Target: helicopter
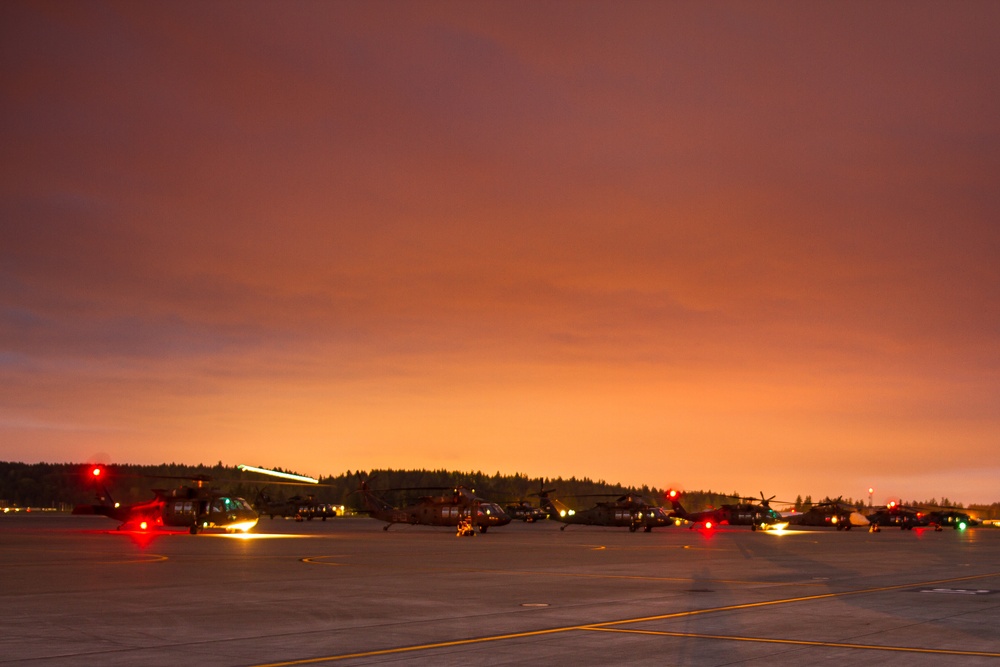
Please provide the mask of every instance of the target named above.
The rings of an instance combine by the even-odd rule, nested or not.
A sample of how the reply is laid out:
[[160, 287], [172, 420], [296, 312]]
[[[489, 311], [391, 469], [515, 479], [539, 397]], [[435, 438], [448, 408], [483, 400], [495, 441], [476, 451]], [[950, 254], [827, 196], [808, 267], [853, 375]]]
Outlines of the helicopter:
[[906, 507], [895, 501], [890, 502], [870, 513], [867, 517], [870, 525], [870, 532], [880, 532], [883, 526], [899, 526], [901, 530], [911, 530], [915, 527], [921, 525], [921, 517], [917, 510]]
[[520, 520], [526, 523], [533, 523], [537, 521], [547, 519], [548, 515], [544, 509], [535, 506], [526, 501], [519, 501], [521, 502], [506, 505], [504, 508], [505, 513], [513, 520]]
[[880, 532], [883, 526], [899, 526], [901, 530], [911, 530], [915, 527], [933, 527], [936, 532], [940, 532], [944, 526], [950, 526], [957, 530], [964, 530], [968, 527], [978, 525], [969, 515], [950, 508], [944, 508], [929, 510], [919, 507], [906, 506], [897, 501], [890, 501], [886, 506], [882, 507], [871, 513], [868, 517], [871, 532]]
[[571, 524], [616, 527], [628, 527], [631, 533], [641, 528], [646, 532], [651, 532], [653, 528], [673, 525], [673, 521], [662, 508], [651, 505], [640, 496], [632, 493], [626, 493], [611, 501], [598, 502], [591, 508], [577, 511], [570, 508], [560, 501], [549, 497], [556, 489], [542, 490], [536, 494], [540, 499], [542, 507], [551, 519], [562, 522], [561, 531]]
[[490, 527], [507, 525], [512, 520], [499, 505], [487, 501], [475, 495], [474, 491], [462, 486], [448, 487], [428, 487], [391, 490], [398, 491], [441, 491], [443, 495], [419, 497], [415, 502], [401, 508], [396, 508], [369, 489], [367, 481], [361, 480], [358, 491], [363, 499], [369, 515], [387, 523], [382, 529], [387, 531], [393, 524], [444, 526], [456, 527], [458, 536], [473, 536], [477, 527], [481, 533], [486, 533]]
[[941, 509], [928, 512], [921, 518], [925, 525], [934, 526], [936, 531], [940, 531], [946, 526], [950, 526], [956, 530], [962, 530], [979, 525], [979, 522], [971, 518], [968, 514], [954, 510]]
[[804, 512], [782, 514], [783, 518], [788, 521], [789, 525], [804, 526], [835, 527], [838, 531], [845, 530], [850, 530], [855, 526], [868, 526], [870, 521], [856, 509], [858, 508], [839, 500], [826, 500], [816, 504]]
[[666, 494], [673, 508], [671, 515], [691, 523], [691, 530], [700, 525], [707, 529], [720, 525], [750, 525], [752, 530], [782, 529], [788, 525], [788, 521], [770, 507], [769, 503], [775, 497], [765, 498], [762, 491], [760, 503], [756, 503], [756, 498], [738, 498], [746, 502], [734, 504], [723, 504], [719, 507], [698, 512], [687, 512], [679, 502], [680, 492], [671, 489]]
[[204, 487], [211, 479], [204, 475], [191, 478], [167, 476], [160, 476], [167, 479], [182, 479], [196, 483], [194, 487], [184, 486], [171, 490], [153, 489], [154, 498], [144, 502], [127, 505], [115, 502], [103, 482], [108, 473], [103, 466], [92, 466], [88, 474], [97, 491], [97, 504], [75, 506], [72, 513], [76, 515], [97, 515], [106, 516], [120, 522], [118, 530], [127, 529], [145, 531], [170, 527], [187, 529], [193, 535], [205, 529], [222, 529], [228, 532], [246, 532], [257, 524], [258, 514], [244, 498], [223, 494], [217, 490]]
[[311, 520], [318, 518], [325, 522], [328, 518], [337, 517], [343, 513], [342, 508], [338, 511], [338, 506], [319, 502], [314, 494], [296, 495], [286, 499], [272, 499], [266, 492], [262, 491], [255, 498], [254, 507], [261, 516], [267, 515], [273, 520], [276, 516], [293, 518], [298, 522]]
[[[266, 489], [259, 489], [253, 507], [262, 515], [268, 515], [272, 520], [277, 516], [294, 518], [298, 522], [318, 518], [324, 520], [343, 514], [344, 507], [320, 502], [314, 494], [296, 495], [286, 499], [272, 499]], [[284, 481], [268, 481], [266, 485], [307, 486], [329, 486], [321, 483], [317, 478], [272, 469], [240, 464], [236, 467], [242, 472], [251, 473], [278, 478]]]

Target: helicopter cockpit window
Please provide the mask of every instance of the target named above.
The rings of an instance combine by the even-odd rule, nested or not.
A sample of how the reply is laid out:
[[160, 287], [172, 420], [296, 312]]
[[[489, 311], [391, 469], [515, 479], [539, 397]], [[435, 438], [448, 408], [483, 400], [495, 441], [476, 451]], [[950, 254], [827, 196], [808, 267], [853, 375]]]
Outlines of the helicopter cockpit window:
[[249, 510], [250, 508], [246, 501], [241, 498], [235, 497], [222, 497], [213, 502], [213, 507], [219, 511], [230, 512], [238, 510]]
[[487, 515], [494, 516], [499, 516], [502, 512], [501, 508], [497, 505], [493, 503], [481, 503], [481, 511]]

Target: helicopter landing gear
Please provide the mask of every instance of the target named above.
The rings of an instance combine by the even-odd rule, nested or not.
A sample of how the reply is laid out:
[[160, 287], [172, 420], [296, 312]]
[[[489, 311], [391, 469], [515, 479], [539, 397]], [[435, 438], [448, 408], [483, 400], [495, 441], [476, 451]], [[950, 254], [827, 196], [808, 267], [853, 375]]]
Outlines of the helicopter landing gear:
[[189, 533], [192, 535], [197, 535], [198, 531], [198, 527], [196, 523], [191, 525], [189, 529]]

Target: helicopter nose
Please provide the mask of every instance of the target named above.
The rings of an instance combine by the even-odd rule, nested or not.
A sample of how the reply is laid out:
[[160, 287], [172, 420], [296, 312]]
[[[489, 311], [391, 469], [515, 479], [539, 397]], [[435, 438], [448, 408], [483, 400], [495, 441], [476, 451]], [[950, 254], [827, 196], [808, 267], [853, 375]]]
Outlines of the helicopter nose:
[[869, 522], [867, 518], [859, 512], [855, 511], [850, 514], [849, 519], [851, 525], [856, 526], [868, 526]]

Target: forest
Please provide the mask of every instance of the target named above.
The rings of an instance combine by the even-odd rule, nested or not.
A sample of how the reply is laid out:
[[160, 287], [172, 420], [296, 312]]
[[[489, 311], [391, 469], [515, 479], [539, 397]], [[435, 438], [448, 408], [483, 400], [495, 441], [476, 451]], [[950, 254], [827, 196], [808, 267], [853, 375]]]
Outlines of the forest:
[[[473, 490], [481, 497], [500, 503], [525, 501], [537, 503], [537, 493], [544, 488], [571, 506], [585, 507], [629, 493], [640, 494], [653, 504], [666, 505], [665, 490], [649, 486], [634, 487], [583, 478], [534, 478], [519, 474], [510, 475], [452, 471], [440, 469], [347, 471], [337, 476], [320, 477], [318, 485], [289, 485], [259, 474], [247, 472], [219, 463], [213, 466], [176, 464], [144, 465], [119, 464], [103, 466], [104, 473], [98, 488], [91, 473], [93, 465], [72, 463], [36, 463], [0, 462], [0, 507], [49, 508], [67, 511], [77, 504], [92, 503], [99, 490], [121, 503], [133, 503], [153, 498], [153, 490], [195, 485], [199, 482], [232, 494], [241, 496], [252, 502], [264, 492], [272, 500], [309, 494], [321, 502], [341, 505], [357, 510], [363, 507], [357, 491], [362, 480], [391, 503], [400, 505], [417, 495], [430, 495], [430, 490], [462, 486]], [[686, 508], [694, 510], [733, 501], [733, 495], [708, 491], [687, 491], [683, 499]]]
[[[41, 508], [69, 511], [77, 504], [92, 503], [98, 491], [121, 503], [136, 503], [153, 498], [153, 489], [169, 489], [201, 483], [247, 499], [252, 503], [264, 493], [272, 500], [310, 494], [320, 502], [340, 505], [358, 511], [362, 506], [358, 490], [362, 481], [392, 504], [401, 505], [419, 495], [431, 495], [431, 490], [461, 486], [474, 490], [477, 495], [500, 504], [526, 501], [537, 505], [537, 493], [546, 489], [572, 507], [583, 508], [629, 493], [642, 495], [653, 505], [667, 505], [664, 489], [646, 486], [632, 487], [586, 478], [542, 478], [516, 474], [450, 471], [441, 469], [347, 471], [339, 475], [320, 477], [318, 485], [287, 485], [265, 476], [218, 463], [213, 466], [176, 464], [144, 465], [119, 464], [103, 466], [104, 473], [99, 488], [91, 473], [93, 465], [81, 463], [38, 463], [0, 462], [0, 508]], [[740, 492], [684, 491], [681, 501], [688, 511], [697, 511], [739, 501]], [[991, 505], [967, 507], [984, 519], [1000, 518], [999, 502]], [[812, 497], [799, 497], [794, 500], [794, 509], [808, 509], [813, 503]], [[912, 505], [949, 505], [947, 498], [908, 502]], [[841, 498], [845, 502], [864, 509], [866, 501]]]

